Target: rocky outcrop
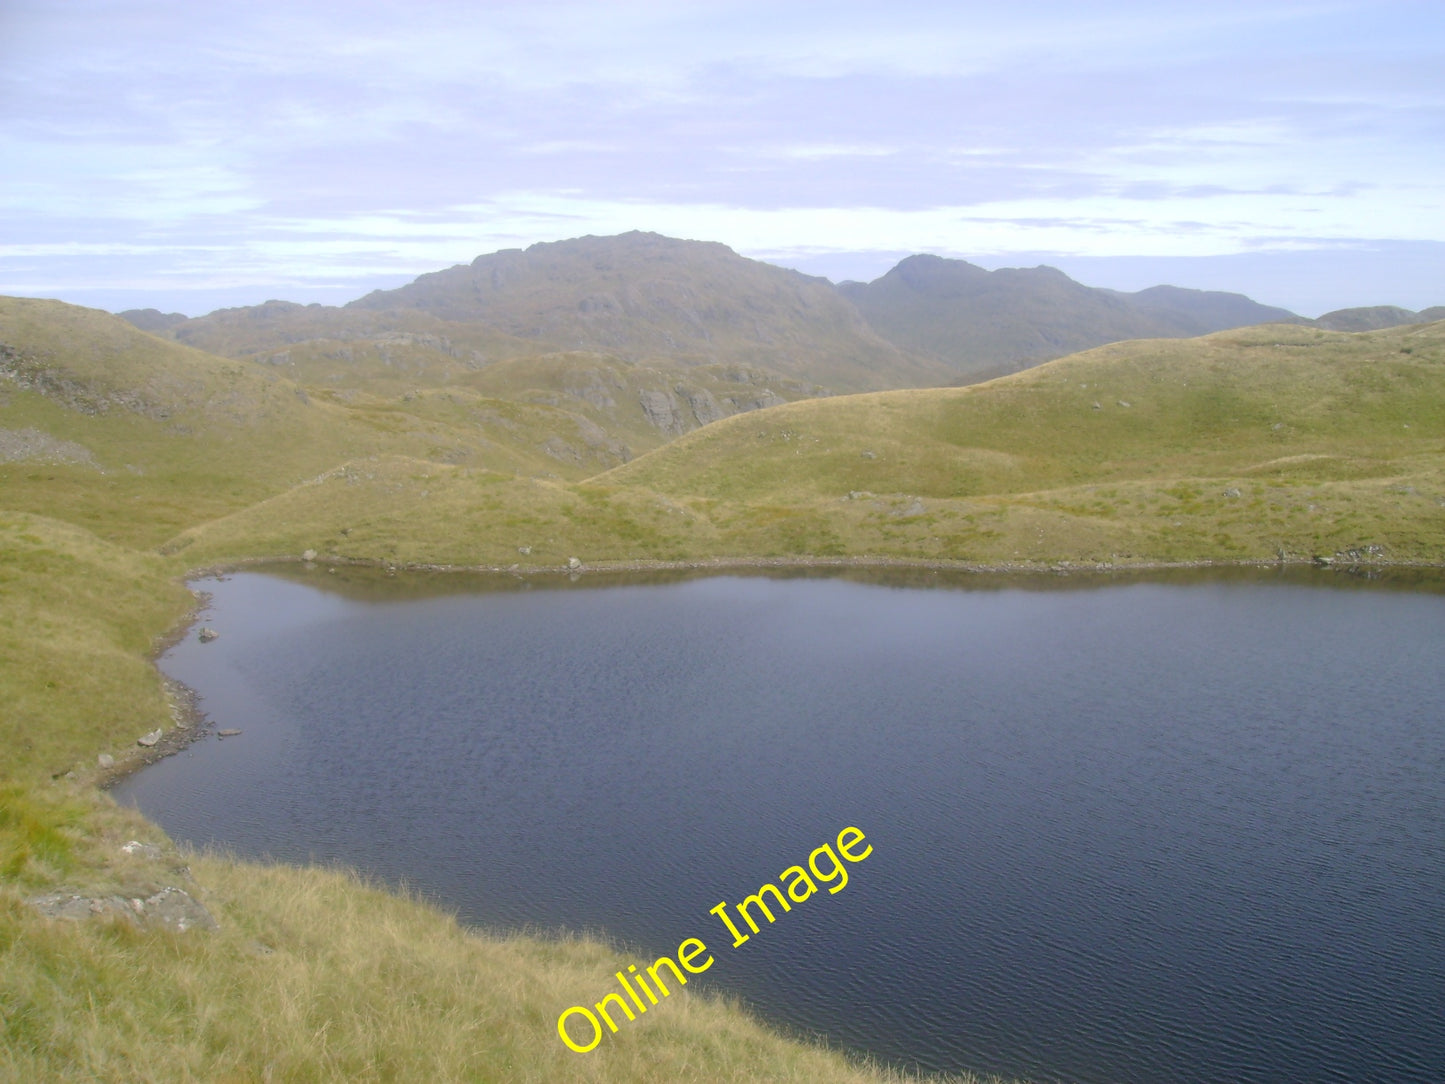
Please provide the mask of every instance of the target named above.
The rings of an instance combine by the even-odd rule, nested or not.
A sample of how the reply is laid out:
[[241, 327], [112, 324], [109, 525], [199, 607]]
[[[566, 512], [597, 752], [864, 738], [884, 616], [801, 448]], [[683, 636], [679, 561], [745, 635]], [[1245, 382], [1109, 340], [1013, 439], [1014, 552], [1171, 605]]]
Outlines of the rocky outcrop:
[[670, 436], [680, 435], [689, 428], [681, 412], [678, 402], [670, 391], [647, 389], [639, 392], [639, 401], [647, 420], [664, 434]]
[[73, 921], [110, 916], [140, 928], [160, 928], [181, 934], [196, 929], [211, 931], [219, 928], [216, 920], [203, 905], [183, 889], [167, 886], [145, 897], [120, 895], [88, 896], [62, 890], [29, 899], [29, 904], [48, 917]]
[[28, 427], [23, 429], [0, 429], [0, 463], [26, 461], [50, 464], [75, 464], [98, 468], [91, 451], [80, 443], [56, 438], [36, 428]]
[[694, 388], [679, 384], [675, 391], [686, 400], [699, 426], [705, 425], [728, 416], [728, 412], [720, 405], [712, 394], [706, 388]]

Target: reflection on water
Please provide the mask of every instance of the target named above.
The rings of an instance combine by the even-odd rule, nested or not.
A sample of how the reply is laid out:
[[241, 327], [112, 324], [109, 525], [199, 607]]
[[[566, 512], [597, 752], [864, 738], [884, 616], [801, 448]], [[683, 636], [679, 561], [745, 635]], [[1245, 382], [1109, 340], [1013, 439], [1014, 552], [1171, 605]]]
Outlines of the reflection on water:
[[[204, 742], [116, 788], [179, 838], [292, 860], [339, 860], [415, 885], [482, 925], [600, 929], [655, 955], [697, 935], [719, 954], [702, 981], [740, 994], [769, 1019], [910, 1065], [1090, 1082], [1445, 1080], [1445, 875], [1445, 611], [1436, 577], [1392, 575], [1382, 584], [1300, 570], [1157, 574], [1149, 579], [993, 578], [894, 569], [885, 576], [660, 577], [593, 590], [565, 579], [406, 578], [296, 570], [286, 578], [250, 573], [204, 583], [219, 641], [179, 645], [162, 667], [200, 691], [217, 726], [242, 728], [240, 738]], [[709, 909], [742, 900], [847, 824], [862, 827], [875, 849], [841, 892], [812, 898], [737, 949]]]

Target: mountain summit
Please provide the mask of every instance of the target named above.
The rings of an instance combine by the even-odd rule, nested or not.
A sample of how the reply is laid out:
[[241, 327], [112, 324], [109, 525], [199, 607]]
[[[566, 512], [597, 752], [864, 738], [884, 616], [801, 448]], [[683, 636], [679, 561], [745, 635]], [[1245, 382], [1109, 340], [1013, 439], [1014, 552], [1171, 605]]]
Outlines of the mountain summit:
[[650, 233], [633, 232], [613, 237], [587, 237], [497, 252], [449, 269], [424, 275], [400, 289], [373, 292], [346, 307], [355, 310], [419, 310], [448, 321], [485, 324], [496, 331], [563, 350], [594, 350], [633, 360], [666, 357], [699, 364], [725, 362], [756, 365], [844, 390], [945, 383], [952, 375], [938, 363], [912, 357], [879, 336], [826, 280], [742, 257], [720, 243], [673, 239]]
[[1084, 286], [1053, 267], [989, 271], [962, 260], [915, 254], [903, 260], [885, 275], [870, 283], [842, 282], [837, 290], [854, 303], [877, 333], [899, 346], [946, 363], [955, 371], [955, 379], [974, 379], [1023, 368], [1070, 353], [1111, 342], [1137, 338], [1186, 337], [1252, 324], [1299, 320], [1287, 310], [1261, 305], [1242, 295], [1159, 286], [1133, 294]]

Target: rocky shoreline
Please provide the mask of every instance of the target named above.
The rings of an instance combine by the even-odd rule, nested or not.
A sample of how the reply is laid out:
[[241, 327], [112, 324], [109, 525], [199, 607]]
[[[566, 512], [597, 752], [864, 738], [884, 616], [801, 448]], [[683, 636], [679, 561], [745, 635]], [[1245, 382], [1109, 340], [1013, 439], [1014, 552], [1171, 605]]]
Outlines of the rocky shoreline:
[[491, 564], [463, 565], [428, 562], [397, 562], [380, 559], [337, 556], [316, 557], [284, 556], [244, 558], [188, 570], [186, 580], [220, 575], [266, 565], [297, 564], [316, 566], [378, 569], [388, 572], [434, 572], [493, 574], [517, 576], [603, 574], [611, 572], [724, 571], [731, 569], [908, 569], [986, 574], [1051, 574], [1115, 572], [1126, 573], [1182, 569], [1304, 567], [1341, 570], [1445, 569], [1445, 561], [1400, 561], [1358, 550], [1325, 556], [1243, 559], [1201, 559], [1174, 561], [1136, 559], [1102, 562], [1057, 561], [1053, 562], [1018, 561], [993, 564], [956, 560], [875, 556], [819, 557], [722, 557], [675, 560], [609, 560], [590, 562], [573, 557], [560, 564]]

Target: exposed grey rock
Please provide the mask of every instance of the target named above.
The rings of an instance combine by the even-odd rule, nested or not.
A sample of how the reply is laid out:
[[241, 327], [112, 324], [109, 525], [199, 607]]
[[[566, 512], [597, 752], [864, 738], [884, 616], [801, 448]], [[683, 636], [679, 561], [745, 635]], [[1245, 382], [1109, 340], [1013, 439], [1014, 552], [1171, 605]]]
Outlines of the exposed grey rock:
[[89, 449], [75, 442], [58, 439], [36, 428], [29, 427], [22, 429], [10, 429], [0, 428], [0, 463], [27, 461], [52, 464], [81, 464], [99, 469]]
[[167, 887], [144, 901], [143, 914], [145, 923], [182, 933], [192, 929], [216, 930], [217, 922], [204, 906], [182, 889]]
[[646, 389], [639, 392], [639, 402], [648, 421], [655, 427], [665, 434], [673, 436], [680, 435], [688, 428], [675, 398], [669, 391]]
[[577, 557], [573, 556], [568, 558], [567, 567], [571, 570], [576, 570], [582, 568], [582, 562]]
[[182, 933], [193, 929], [214, 930], [218, 928], [216, 920], [202, 904], [183, 890], [175, 887], [166, 887], [146, 898], [128, 898], [118, 895], [92, 897], [61, 891], [54, 892], [27, 900], [29, 904], [48, 917], [75, 921], [103, 916], [113, 916], [136, 926], [167, 929]]
[[116, 915], [138, 925], [135, 911], [119, 896], [93, 898], [62, 892], [54, 892], [42, 896], [32, 898], [26, 901], [47, 917], [70, 920], [80, 920], [109, 914]]
[[775, 393], [770, 389], [764, 388], [760, 393], [751, 397], [730, 397], [728, 400], [739, 413], [743, 413], [783, 404], [788, 401]]
[[163, 732], [161, 729], [156, 729], [144, 735], [137, 739], [137, 744], [146, 747], [152, 747], [157, 744], [161, 737]]
[[155, 845], [136, 840], [131, 840], [121, 846], [120, 850], [124, 853], [133, 856], [138, 855], [145, 858], [159, 860], [162, 856], [161, 849]]
[[115, 763], [114, 757], [107, 753], [100, 753], [97, 759], [98, 767], [102, 769], [108, 769], [113, 767]]
[[199, 631], [198, 638], [201, 643], [208, 643], [218, 638], [220, 634], [217, 630], [209, 627], [202, 627]]
[[862, 459], [877, 460], [877, 454], [871, 450], [865, 450], [860, 453]]
[[518, 546], [518, 553], [522, 555], [527, 556], [532, 553], [532, 548], [530, 545]]
[[302, 561], [311, 562], [315, 560], [318, 552], [309, 548], [302, 553]]
[[225, 738], [239, 736], [243, 731], [238, 728], [225, 728], [217, 731], [218, 738]]
[[1237, 499], [1242, 496], [1241, 491], [1235, 487], [1228, 487], [1223, 492], [1223, 496], [1228, 499]]
[[693, 388], [683, 385], [677, 385], [676, 392], [685, 398], [698, 424], [705, 425], [726, 417], [727, 413], [707, 389]]

